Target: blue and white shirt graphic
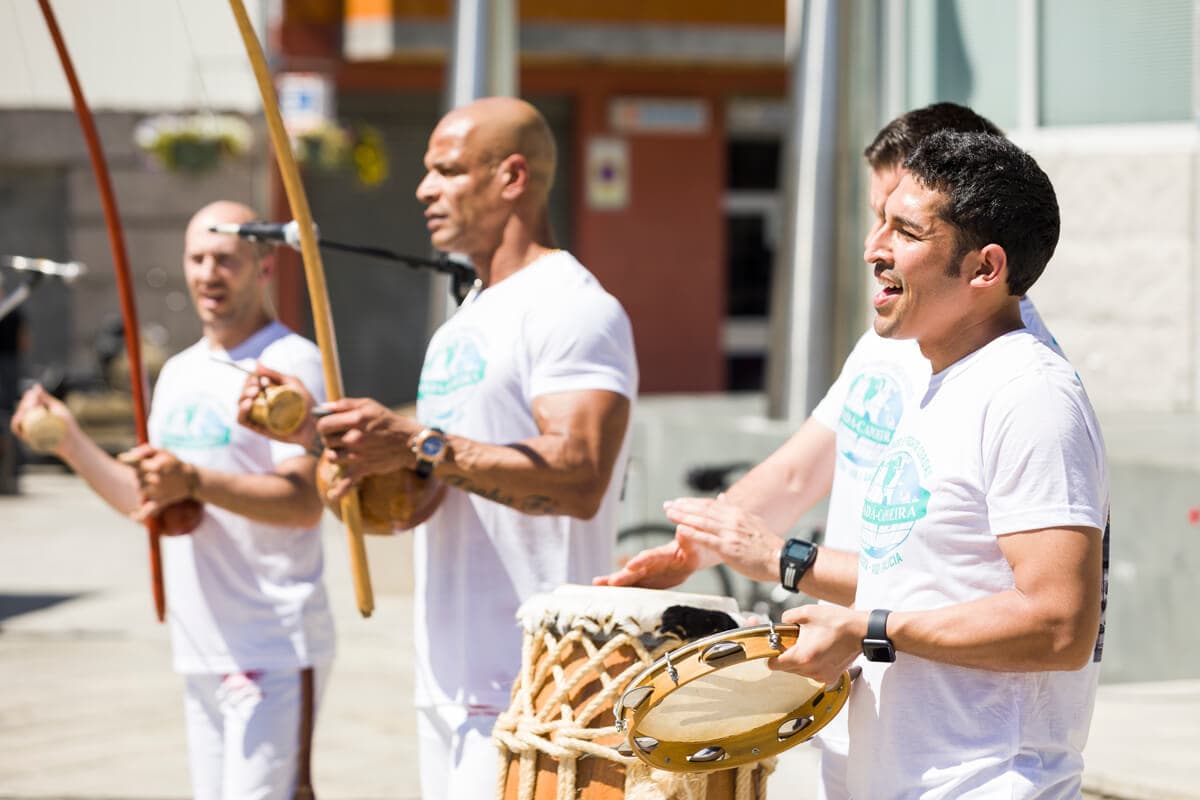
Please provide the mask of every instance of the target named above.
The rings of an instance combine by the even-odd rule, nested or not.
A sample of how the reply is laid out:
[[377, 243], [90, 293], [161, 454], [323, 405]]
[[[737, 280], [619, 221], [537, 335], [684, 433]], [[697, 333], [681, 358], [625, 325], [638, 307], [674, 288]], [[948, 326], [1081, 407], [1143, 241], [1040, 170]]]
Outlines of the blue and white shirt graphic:
[[905, 437], [898, 441], [884, 456], [878, 465], [868, 486], [862, 509], [862, 526], [860, 530], [860, 557], [865, 568], [877, 574], [902, 563], [902, 548], [916, 524], [927, 515], [931, 492], [926, 488], [931, 474], [929, 459], [920, 443], [914, 439]]
[[468, 392], [484, 380], [487, 373], [486, 347], [482, 332], [475, 328], [464, 327], [453, 331], [453, 335], [433, 340], [426, 356], [420, 378], [417, 396], [423, 424], [452, 429], [462, 406], [460, 400], [462, 392]]

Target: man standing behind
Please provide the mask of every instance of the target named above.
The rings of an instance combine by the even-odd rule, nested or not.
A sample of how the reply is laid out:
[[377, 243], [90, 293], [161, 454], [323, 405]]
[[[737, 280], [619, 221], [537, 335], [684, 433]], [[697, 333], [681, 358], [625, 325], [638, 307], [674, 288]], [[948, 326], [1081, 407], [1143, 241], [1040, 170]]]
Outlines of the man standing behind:
[[425, 158], [427, 173], [417, 189], [435, 249], [468, 255], [486, 289], [437, 330], [429, 345], [418, 389], [417, 419], [401, 416], [370, 400], [348, 399], [329, 404], [332, 413], [318, 422], [329, 456], [344, 472], [330, 493], [338, 497], [363, 476], [406, 468], [433, 475], [451, 487], [438, 511], [416, 531], [416, 686], [421, 754], [422, 795], [425, 799], [494, 797], [498, 756], [489, 739], [497, 714], [506, 709], [521, 657], [515, 610], [524, 599], [567, 582], [583, 583], [611, 568], [618, 498], [628, 449], [629, 418], [637, 387], [637, 370], [629, 318], [617, 302], [571, 254], [554, 248], [546, 207], [556, 161], [553, 137], [543, 117], [529, 104], [513, 98], [486, 98], [449, 112], [434, 129]]
[[216, 360], [233, 360], [250, 367], [257, 360], [299, 376], [313, 395], [324, 394], [317, 348], [271, 318], [267, 295], [270, 266], [256, 245], [207, 230], [214, 224], [252, 222], [256, 214], [246, 206], [222, 200], [201, 208], [186, 227], [184, 275], [203, 330], [203, 339], [166, 362], [156, 384], [149, 424], [151, 444], [137, 447], [120, 461], [111, 458], [80, 430], [67, 408], [36, 386], [25, 395], [13, 423], [15, 431], [27, 410], [41, 404], [66, 421], [68, 434], [56, 452], [114, 509], [143, 520], [186, 498], [204, 503], [203, 519], [191, 534], [162, 539], [165, 588], [176, 670], [185, 676], [185, 711], [194, 797], [204, 800], [310, 797], [309, 750], [316, 707], [334, 655], [334, 632], [321, 577], [323, 564], [318, 524], [323, 509], [314, 488], [315, 457], [296, 446], [274, 443], [236, 424], [237, 400], [243, 379], [239, 372]]

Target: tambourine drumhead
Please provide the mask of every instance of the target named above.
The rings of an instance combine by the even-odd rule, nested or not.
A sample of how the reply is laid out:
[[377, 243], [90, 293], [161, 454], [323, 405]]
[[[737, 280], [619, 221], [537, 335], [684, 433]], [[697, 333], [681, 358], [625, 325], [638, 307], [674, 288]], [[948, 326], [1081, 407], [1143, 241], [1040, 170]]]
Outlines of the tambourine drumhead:
[[639, 732], [662, 741], [673, 741], [705, 744], [731, 734], [731, 726], [743, 732], [779, 721], [802, 703], [824, 689], [823, 685], [799, 675], [768, 669], [765, 658], [743, 662], [696, 679], [667, 694], [661, 701], [640, 723]]
[[689, 643], [659, 659], [631, 681], [613, 713], [627, 724], [628, 738], [625, 748], [652, 766], [672, 771], [689, 772], [726, 769], [769, 757], [811, 738], [842, 709], [850, 693], [849, 673], [828, 687], [805, 677], [767, 668], [766, 660], [795, 643], [798, 627], [761, 625], [720, 633]]

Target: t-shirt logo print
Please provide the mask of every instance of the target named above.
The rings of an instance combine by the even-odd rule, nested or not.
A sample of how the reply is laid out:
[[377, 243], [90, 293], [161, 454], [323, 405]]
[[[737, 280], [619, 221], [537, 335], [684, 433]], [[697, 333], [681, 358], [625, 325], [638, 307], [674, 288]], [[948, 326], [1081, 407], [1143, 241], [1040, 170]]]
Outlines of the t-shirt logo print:
[[170, 449], [190, 448], [195, 449], [207, 449], [226, 446], [230, 443], [231, 433], [230, 426], [213, 402], [204, 397], [190, 404], [171, 409], [165, 418], [164, 425], [160, 439], [163, 447]]
[[877, 574], [903, 562], [899, 550], [918, 521], [927, 515], [930, 492], [921, 484], [930, 474], [928, 459], [919, 443], [907, 437], [885, 454], [871, 479], [864, 501], [860, 534], [861, 553], [869, 569]]
[[430, 350], [423, 365], [418, 387], [417, 398], [422, 408], [421, 416], [424, 423], [434, 425], [446, 425], [455, 419], [458, 402], [452, 397], [458, 392], [469, 389], [480, 383], [486, 374], [487, 362], [481, 334], [474, 330], [463, 330], [450, 340]]
[[837, 442], [839, 462], [860, 479], [865, 479], [878, 463], [879, 457], [891, 441], [904, 410], [904, 397], [902, 388], [892, 376], [878, 373], [864, 372], [855, 378], [849, 390], [840, 416]]

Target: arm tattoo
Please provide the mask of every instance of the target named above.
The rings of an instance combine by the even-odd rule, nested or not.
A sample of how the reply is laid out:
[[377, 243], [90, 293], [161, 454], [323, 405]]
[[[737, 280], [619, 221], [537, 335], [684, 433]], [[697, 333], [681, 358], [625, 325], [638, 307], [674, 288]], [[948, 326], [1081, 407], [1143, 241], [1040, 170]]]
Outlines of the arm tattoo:
[[542, 495], [533, 495], [524, 499], [517, 508], [524, 513], [533, 514], [553, 514], [560, 513], [558, 504], [552, 498]]
[[468, 492], [528, 514], [552, 514], [559, 513], [559, 505], [551, 498], [541, 495], [534, 495], [522, 498], [505, 494], [496, 488], [489, 489], [472, 483], [468, 478], [457, 476], [449, 476], [444, 479], [445, 483]]

